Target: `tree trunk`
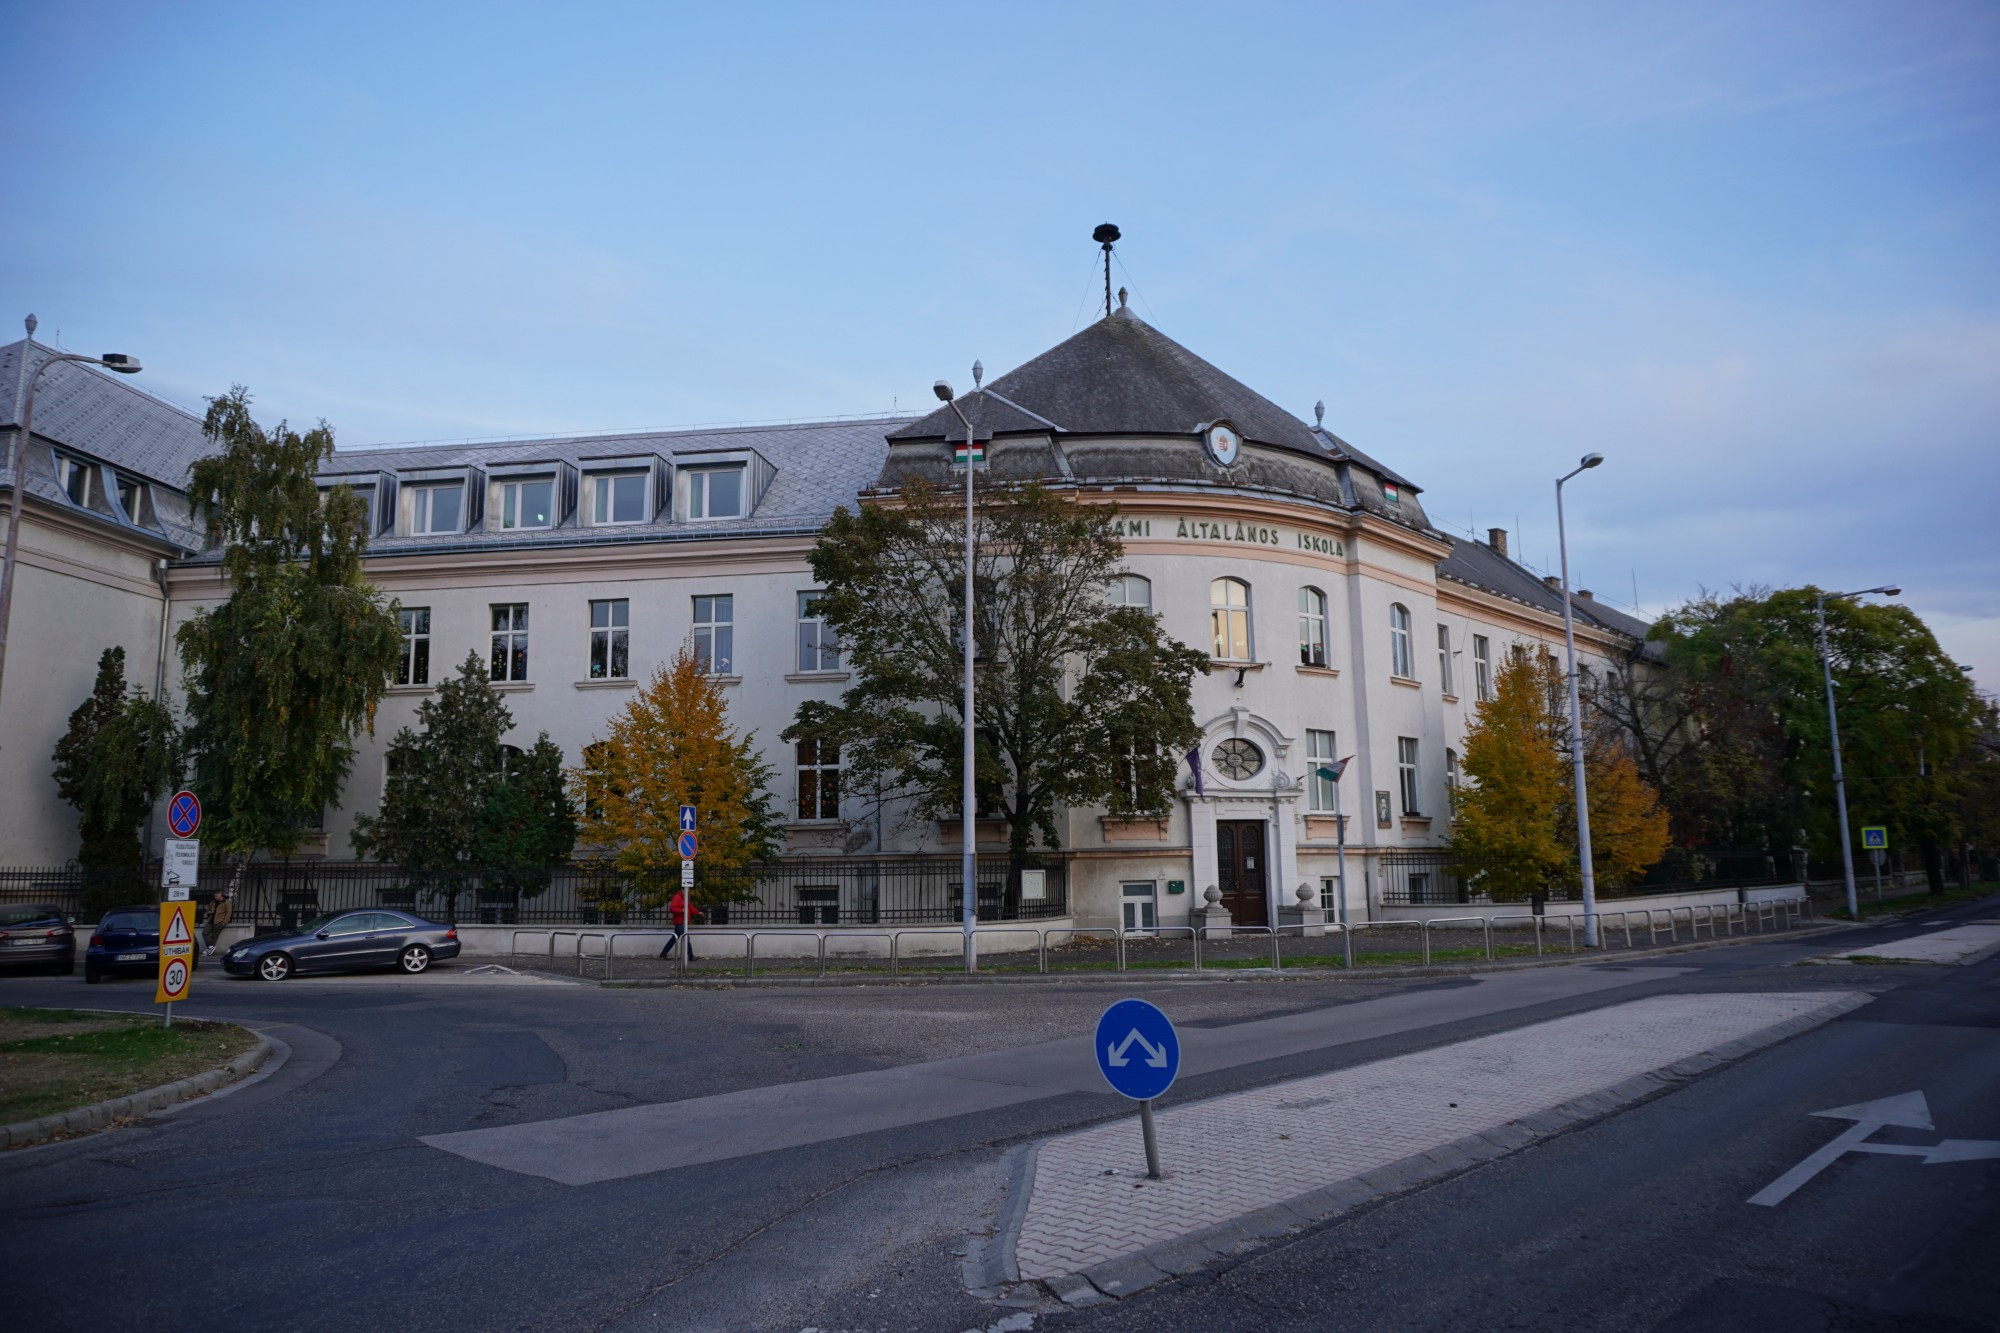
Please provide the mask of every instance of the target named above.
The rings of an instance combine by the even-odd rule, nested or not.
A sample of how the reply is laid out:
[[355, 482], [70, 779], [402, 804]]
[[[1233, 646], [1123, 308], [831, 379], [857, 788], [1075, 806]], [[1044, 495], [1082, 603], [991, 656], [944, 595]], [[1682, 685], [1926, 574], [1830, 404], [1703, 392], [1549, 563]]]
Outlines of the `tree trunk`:
[[1940, 850], [1934, 838], [1926, 837], [1921, 842], [1922, 858], [1929, 892], [1934, 895], [1939, 895], [1945, 892], [1945, 887]]

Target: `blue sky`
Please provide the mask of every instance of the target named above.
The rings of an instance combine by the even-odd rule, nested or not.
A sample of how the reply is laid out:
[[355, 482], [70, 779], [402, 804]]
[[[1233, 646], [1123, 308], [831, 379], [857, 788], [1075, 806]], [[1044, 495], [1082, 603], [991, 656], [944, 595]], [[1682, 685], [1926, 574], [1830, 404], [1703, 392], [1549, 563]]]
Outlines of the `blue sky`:
[[1304, 417], [1324, 398], [1329, 427], [1418, 480], [1434, 521], [1461, 531], [1506, 526], [1531, 564], [1555, 565], [1552, 481], [1588, 449], [1609, 459], [1569, 492], [1576, 581], [1653, 613], [1708, 586], [1901, 583], [1953, 653], [2000, 687], [2000, 244], [2000, 8], [1988, 3], [1143, 5], [17, 5], [0, 62], [10, 97], [0, 128], [11, 184], [0, 270], [0, 337], [33, 309], [46, 342], [142, 355], [148, 388], [188, 406], [241, 381], [268, 417], [330, 421], [345, 445], [867, 413], [925, 403], [932, 379], [1006, 370], [1092, 318], [1098, 221], [1125, 229], [1117, 274], [1143, 318]]

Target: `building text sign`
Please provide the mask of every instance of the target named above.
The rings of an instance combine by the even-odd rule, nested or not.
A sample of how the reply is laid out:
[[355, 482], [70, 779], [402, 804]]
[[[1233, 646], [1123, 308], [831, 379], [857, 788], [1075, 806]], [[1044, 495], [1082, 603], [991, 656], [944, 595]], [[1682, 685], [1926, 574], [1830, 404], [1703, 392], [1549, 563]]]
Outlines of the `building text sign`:
[[1345, 558], [1345, 540], [1301, 531], [1289, 531], [1268, 524], [1242, 520], [1221, 520], [1180, 517], [1171, 519], [1120, 518], [1113, 521], [1114, 532], [1123, 538], [1162, 538], [1307, 550], [1315, 553]]

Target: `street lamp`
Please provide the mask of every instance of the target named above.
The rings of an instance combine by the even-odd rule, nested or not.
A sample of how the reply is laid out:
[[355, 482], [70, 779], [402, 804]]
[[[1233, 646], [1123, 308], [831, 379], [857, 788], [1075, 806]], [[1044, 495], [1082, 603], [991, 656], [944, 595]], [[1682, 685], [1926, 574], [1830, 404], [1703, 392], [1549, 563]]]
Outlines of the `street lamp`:
[[[962, 725], [963, 737], [962, 760], [962, 920], [964, 935], [964, 969], [976, 973], [976, 871], [974, 785], [974, 538], [973, 477], [977, 446], [974, 428], [960, 407], [948, 381], [938, 379], [933, 386], [935, 395], [952, 409], [966, 430], [965, 471], [965, 577], [962, 631], [964, 650]], [[976, 360], [972, 370], [976, 391], [983, 377], [983, 366]]]
[[1563, 504], [1563, 485], [1581, 472], [1598, 466], [1604, 461], [1601, 453], [1592, 452], [1583, 456], [1578, 467], [1557, 480], [1556, 487], [1562, 586], [1575, 799], [1585, 926], [1585, 947], [1598, 947], [1599, 939], [1591, 840], [1586, 788], [1584, 738], [1581, 721], [1570, 582], [1567, 560]]
[[[0, 680], [4, 680], [5, 657], [18, 546], [24, 506], [25, 453], [31, 437], [34, 400], [40, 376], [51, 365], [62, 361], [99, 365], [120, 373], [131, 374], [141, 371], [139, 359], [124, 354], [110, 353], [98, 356], [52, 352], [25, 380], [19, 421], [13, 446], [8, 532], [0, 565]], [[33, 336], [38, 322], [31, 313], [24, 321], [28, 336], [22, 346], [23, 367], [34, 347]]]
[[1859, 920], [1857, 895], [1844, 790], [1844, 777], [1825, 616], [1826, 600], [1879, 594], [1893, 597], [1901, 594], [1900, 586], [1886, 585], [1850, 593], [1816, 593], [1816, 619], [1828, 711], [1840, 842], [1842, 856], [1847, 910], [1851, 919]]

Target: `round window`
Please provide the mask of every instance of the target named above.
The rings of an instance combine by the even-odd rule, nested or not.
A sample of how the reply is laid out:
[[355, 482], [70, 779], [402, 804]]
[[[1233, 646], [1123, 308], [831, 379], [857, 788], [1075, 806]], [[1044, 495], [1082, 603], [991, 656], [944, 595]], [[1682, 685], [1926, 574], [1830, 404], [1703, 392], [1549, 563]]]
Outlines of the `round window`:
[[1260, 772], [1264, 764], [1264, 757], [1260, 749], [1250, 741], [1239, 738], [1231, 738], [1220, 743], [1213, 752], [1214, 763], [1219, 772], [1234, 780], [1246, 780]]

